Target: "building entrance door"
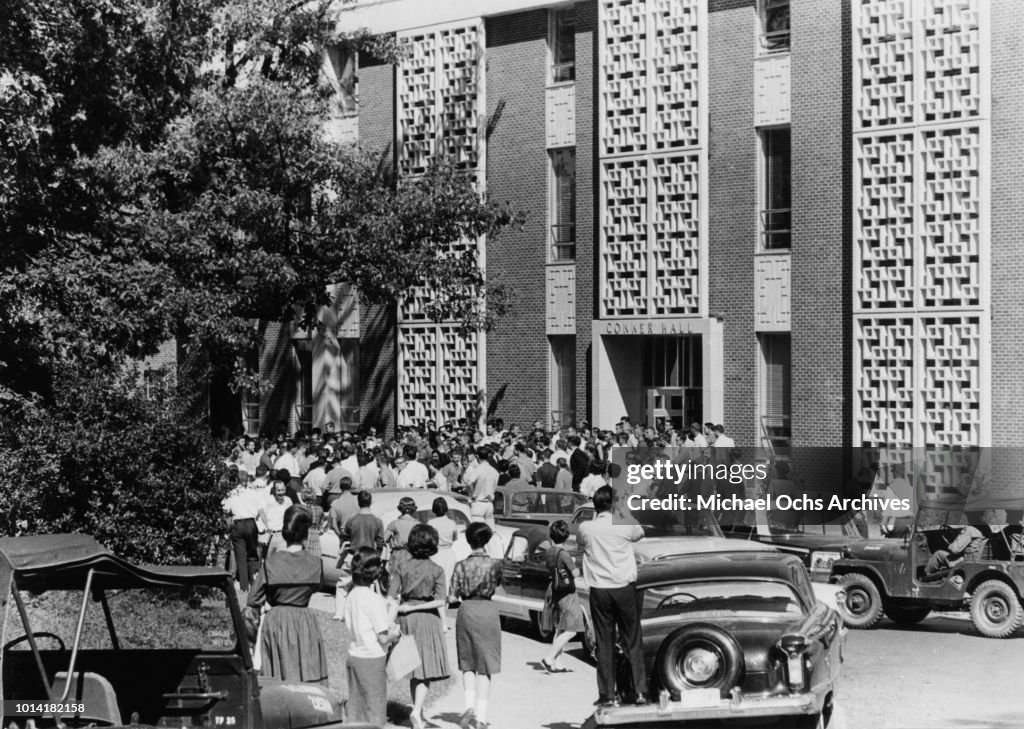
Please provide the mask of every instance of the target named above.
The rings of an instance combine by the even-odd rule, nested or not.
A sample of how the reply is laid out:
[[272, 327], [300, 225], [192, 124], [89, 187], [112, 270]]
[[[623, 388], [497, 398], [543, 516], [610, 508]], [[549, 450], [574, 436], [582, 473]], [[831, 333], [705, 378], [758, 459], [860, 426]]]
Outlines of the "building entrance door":
[[642, 365], [642, 373], [645, 396], [645, 414], [647, 423], [655, 427], [661, 419], [675, 428], [684, 429], [691, 422], [701, 422], [702, 398], [701, 337], [693, 335], [685, 336], [647, 338], [644, 344], [644, 355]]

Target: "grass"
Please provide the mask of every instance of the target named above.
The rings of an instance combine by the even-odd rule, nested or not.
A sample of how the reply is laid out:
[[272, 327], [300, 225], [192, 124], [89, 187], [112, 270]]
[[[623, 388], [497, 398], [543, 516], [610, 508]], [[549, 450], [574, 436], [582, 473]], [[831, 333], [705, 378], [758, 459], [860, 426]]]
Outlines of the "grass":
[[[107, 596], [117, 635], [122, 649], [147, 649], [164, 648], [230, 650], [235, 644], [234, 632], [223, 594], [219, 592], [189, 597], [176, 590], [133, 590]], [[69, 651], [73, 643], [82, 596], [80, 591], [59, 591], [33, 597], [23, 592], [32, 631], [53, 633], [60, 636]], [[347, 698], [346, 661], [351, 635], [347, 627], [332, 620], [328, 613], [316, 610], [315, 614], [322, 633], [327, 654], [330, 689], [343, 700]], [[81, 645], [82, 649], [111, 649], [112, 645], [100, 604], [90, 600], [87, 606]], [[405, 722], [408, 718], [411, 699], [408, 680], [394, 682], [389, 680], [387, 688], [389, 720], [394, 723]], [[24, 633], [19, 615], [12, 608], [7, 631], [8, 640]], [[432, 683], [428, 703], [447, 692], [452, 684], [452, 678]], [[38, 642], [40, 649], [57, 648], [54, 639], [41, 638]], [[28, 643], [22, 643], [17, 649], [28, 649]], [[244, 593], [239, 599], [244, 605]]]

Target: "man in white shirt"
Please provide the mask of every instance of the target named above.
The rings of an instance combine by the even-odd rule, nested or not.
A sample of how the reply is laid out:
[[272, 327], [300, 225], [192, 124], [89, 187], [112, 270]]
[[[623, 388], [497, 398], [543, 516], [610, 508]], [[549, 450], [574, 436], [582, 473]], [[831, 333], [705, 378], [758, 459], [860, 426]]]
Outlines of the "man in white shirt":
[[272, 482], [272, 498], [269, 502], [265, 502], [258, 516], [265, 526], [268, 539], [266, 556], [276, 551], [284, 549], [286, 545], [281, 533], [283, 528], [284, 514], [293, 502], [285, 493], [286, 487], [284, 481], [276, 480]]
[[646, 704], [647, 680], [644, 664], [639, 596], [636, 589], [637, 567], [632, 544], [644, 538], [643, 528], [638, 523], [616, 523], [612, 515], [614, 492], [610, 486], [603, 486], [592, 495], [596, 518], [580, 525], [577, 538], [579, 547], [583, 550], [583, 577], [590, 589], [589, 602], [597, 649], [597, 663], [598, 701], [601, 706], [617, 706], [615, 652], [617, 626], [619, 642], [630, 664], [637, 705]]
[[703, 427], [698, 423], [692, 423], [690, 429], [688, 436], [683, 443], [683, 447], [690, 449], [689, 459], [701, 463], [705, 462], [705, 452], [708, 447], [708, 443], [701, 431]]
[[425, 465], [416, 460], [416, 450], [414, 446], [407, 445], [403, 450], [403, 454], [399, 459], [400, 470], [397, 480], [397, 487], [422, 489], [426, 488], [429, 477], [429, 471]]
[[341, 468], [354, 475], [358, 473], [359, 467], [358, 458], [356, 454], [356, 448], [351, 442], [347, 442], [342, 446], [345, 457], [340, 463]]
[[290, 476], [299, 476], [299, 465], [295, 454], [297, 450], [297, 443], [293, 440], [289, 440], [283, 453], [275, 461], [273, 467], [273, 471], [287, 470]]
[[606, 485], [606, 481], [603, 473], [603, 468], [602, 464], [595, 462], [588, 465], [588, 474], [580, 481], [579, 493], [591, 499], [595, 492], [601, 487]]
[[472, 471], [467, 467], [467, 474], [471, 474], [471, 480], [464, 481], [471, 490], [472, 499], [471, 508], [471, 516], [474, 521], [482, 521], [486, 523], [493, 529], [495, 525], [493, 503], [499, 476], [497, 471], [490, 463], [488, 459], [490, 454], [486, 447], [482, 447], [470, 452]]
[[321, 457], [313, 462], [312, 466], [303, 479], [303, 485], [311, 488], [317, 499], [321, 499], [327, 480], [327, 476], [325, 468], [325, 462]]
[[563, 439], [556, 440], [556, 447], [549, 460], [552, 464], [558, 466], [558, 459], [565, 459], [568, 464], [570, 455], [567, 449], [568, 445], [567, 441]]
[[260, 491], [248, 485], [239, 485], [229, 493], [221, 504], [231, 520], [230, 541], [234, 562], [236, 578], [242, 591], [248, 591], [251, 578], [255, 575], [259, 567], [258, 535], [256, 520], [264, 501]]

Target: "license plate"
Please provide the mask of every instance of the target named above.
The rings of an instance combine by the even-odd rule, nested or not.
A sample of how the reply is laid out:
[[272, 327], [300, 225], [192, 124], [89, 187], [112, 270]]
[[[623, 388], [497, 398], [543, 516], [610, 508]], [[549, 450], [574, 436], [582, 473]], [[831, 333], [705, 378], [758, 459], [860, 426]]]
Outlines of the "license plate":
[[681, 692], [680, 697], [680, 705], [685, 708], [700, 708], [718, 705], [721, 700], [720, 690], [716, 688], [710, 688], [708, 689], [691, 689]]

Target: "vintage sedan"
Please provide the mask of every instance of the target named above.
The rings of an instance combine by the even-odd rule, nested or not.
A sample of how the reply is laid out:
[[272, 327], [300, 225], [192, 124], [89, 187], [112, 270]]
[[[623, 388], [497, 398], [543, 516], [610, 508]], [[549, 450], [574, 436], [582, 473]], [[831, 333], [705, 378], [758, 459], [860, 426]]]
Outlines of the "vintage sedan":
[[645, 705], [635, 705], [636, 695], [630, 684], [628, 665], [620, 656], [617, 684], [624, 703], [620, 706], [597, 708], [594, 719], [599, 726], [674, 725], [687, 721], [783, 719], [785, 727], [829, 727], [840, 672], [845, 631], [838, 614], [817, 600], [801, 559], [777, 552], [738, 551], [697, 554], [640, 565], [637, 584], [642, 593], [643, 646], [645, 665], [650, 685]]
[[588, 503], [588, 498], [581, 494], [573, 492], [539, 487], [503, 485], [497, 488], [494, 500], [495, 523], [519, 527], [534, 525], [547, 525], [559, 519], [570, 520], [577, 509]]
[[[502, 563], [502, 584], [493, 597], [503, 617], [531, 621], [543, 640], [550, 640], [552, 634], [542, 628], [540, 619], [550, 578], [544, 555], [551, 546], [545, 528], [534, 527], [518, 530], [511, 535]], [[771, 547], [753, 543], [741, 543], [728, 541], [721, 537], [703, 536], [683, 536], [659, 537], [642, 540], [634, 545], [634, 551], [638, 564], [671, 559], [678, 556], [727, 550], [774, 551]], [[584, 646], [592, 653], [589, 609], [586, 604], [587, 586], [583, 580], [577, 580], [577, 589], [584, 602], [584, 615], [588, 628], [583, 634]], [[574, 540], [564, 545], [575, 557], [578, 566], [583, 557], [576, 549]]]
[[[552, 632], [544, 630], [540, 620], [544, 606], [544, 598], [551, 579], [544, 556], [551, 546], [546, 529], [538, 527], [517, 530], [508, 537], [506, 550], [502, 562], [502, 583], [492, 599], [499, 605], [499, 612], [504, 618], [524, 620], [532, 623], [543, 641], [551, 640]], [[729, 540], [723, 537], [700, 534], [693, 536], [661, 536], [662, 532], [644, 528], [649, 537], [632, 545], [638, 565], [669, 560], [679, 557], [720, 552], [778, 552], [774, 546], [757, 542]], [[846, 599], [841, 587], [834, 584], [814, 582], [812, 588], [816, 598], [834, 611], [838, 611]], [[585, 581], [581, 579], [576, 581], [578, 593], [583, 600], [584, 617], [588, 628], [581, 636], [588, 653], [593, 653], [591, 622], [587, 601], [588, 589]], [[582, 565], [582, 553], [578, 550], [575, 540], [571, 538], [565, 545], [575, 559], [578, 567]]]
[[[371, 492], [373, 496], [371, 512], [380, 518], [386, 527], [399, 516], [398, 503], [404, 497], [414, 498], [417, 506], [417, 517], [423, 524], [434, 518], [432, 506], [436, 497], [444, 497], [449, 508], [448, 516], [455, 522], [460, 532], [460, 536], [453, 549], [458, 559], [464, 559], [471, 551], [464, 537], [464, 531], [471, 519], [469, 506], [465, 499], [453, 493], [427, 489], [376, 489]], [[324, 568], [324, 587], [333, 590], [339, 577], [338, 558], [341, 547], [338, 536], [328, 528], [320, 536], [321, 555]], [[508, 527], [496, 526], [495, 535], [487, 549], [493, 558], [502, 558], [505, 542], [515, 530]]]
[[0, 633], [2, 672], [0, 721], [4, 727], [52, 726], [217, 727], [236, 729], [290, 729], [294, 727], [357, 727], [342, 723], [342, 707], [326, 686], [262, 678], [255, 668], [232, 576], [221, 568], [135, 565], [112, 554], [89, 535], [65, 534], [0, 539]]

